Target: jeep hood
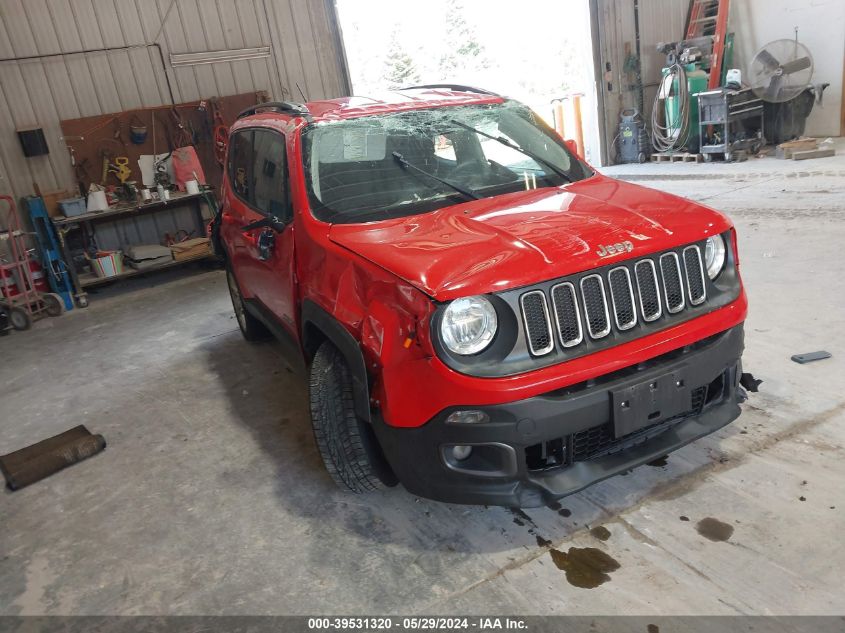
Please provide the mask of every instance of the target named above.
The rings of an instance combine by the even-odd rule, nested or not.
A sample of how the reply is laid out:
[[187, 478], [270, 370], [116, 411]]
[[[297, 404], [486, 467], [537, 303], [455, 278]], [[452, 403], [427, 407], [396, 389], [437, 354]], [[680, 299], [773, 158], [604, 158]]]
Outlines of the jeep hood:
[[[643, 256], [727, 230], [732, 224], [721, 214], [690, 200], [598, 175], [563, 187], [518, 192], [443, 208], [429, 213], [364, 224], [335, 224], [330, 229], [330, 239], [407, 281], [436, 300], [450, 300], [458, 297], [505, 290], [584, 271], [619, 260]], [[628, 241], [634, 249], [607, 256], [602, 247]]]

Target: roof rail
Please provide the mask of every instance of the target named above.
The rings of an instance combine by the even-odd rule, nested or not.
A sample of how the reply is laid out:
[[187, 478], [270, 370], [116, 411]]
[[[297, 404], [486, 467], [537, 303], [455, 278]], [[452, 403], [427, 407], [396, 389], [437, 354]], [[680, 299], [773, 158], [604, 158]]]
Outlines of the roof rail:
[[502, 96], [494, 92], [485, 89], [457, 84], [427, 84], [423, 85], [409, 86], [399, 89], [399, 91], [415, 89], [447, 89], [459, 92], [469, 92], [497, 96]]
[[264, 102], [247, 108], [240, 112], [236, 118], [240, 119], [244, 117], [253, 115], [262, 110], [271, 110], [277, 112], [302, 116], [306, 118], [310, 118], [310, 113], [307, 107], [303, 104], [291, 102]]

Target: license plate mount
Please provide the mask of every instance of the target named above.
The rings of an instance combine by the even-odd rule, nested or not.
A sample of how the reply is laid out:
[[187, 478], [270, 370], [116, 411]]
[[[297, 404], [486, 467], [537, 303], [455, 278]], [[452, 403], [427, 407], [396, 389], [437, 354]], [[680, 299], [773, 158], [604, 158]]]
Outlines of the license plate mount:
[[678, 370], [628, 387], [612, 391], [613, 426], [615, 438], [618, 439], [647, 427], [661, 422], [691, 410], [691, 390], [687, 383], [683, 370]]

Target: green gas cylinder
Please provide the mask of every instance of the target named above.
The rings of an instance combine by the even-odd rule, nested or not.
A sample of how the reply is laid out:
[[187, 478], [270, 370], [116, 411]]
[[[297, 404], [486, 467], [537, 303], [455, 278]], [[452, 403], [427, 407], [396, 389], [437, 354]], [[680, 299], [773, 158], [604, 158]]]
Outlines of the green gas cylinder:
[[681, 103], [679, 84], [679, 74], [675, 73], [671, 79], [671, 90], [667, 90], [668, 77], [672, 72], [672, 67], [663, 67], [662, 72], [661, 91], [664, 96], [665, 119], [667, 127], [677, 136], [682, 127], [681, 114], [682, 106], [685, 108], [689, 121], [686, 127], [686, 139], [680, 139], [676, 146], [679, 149], [686, 145], [691, 153], [697, 153], [699, 146], [699, 118], [697, 93], [707, 91], [709, 74], [704, 71], [699, 63], [690, 63], [682, 66], [686, 74], [687, 91], [685, 104]]

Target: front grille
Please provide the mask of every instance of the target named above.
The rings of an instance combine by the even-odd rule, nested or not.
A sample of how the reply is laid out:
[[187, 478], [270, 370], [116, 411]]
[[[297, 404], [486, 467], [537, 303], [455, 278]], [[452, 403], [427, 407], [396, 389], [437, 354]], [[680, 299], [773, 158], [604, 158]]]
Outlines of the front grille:
[[689, 295], [689, 300], [692, 305], [698, 305], [706, 299], [706, 291], [704, 283], [704, 275], [700, 251], [697, 246], [689, 246], [683, 251], [686, 279]]
[[525, 449], [526, 467], [533, 472], [589, 460], [603, 455], [632, 447], [643, 443], [674, 426], [690, 416], [699, 414], [704, 406], [708, 393], [708, 385], [691, 390], [690, 398], [690, 410], [669, 420], [665, 420], [638, 430], [621, 438], [615, 438], [612, 423], [607, 422], [561, 438], [557, 438], [530, 446]]
[[610, 332], [610, 325], [607, 301], [603, 279], [597, 273], [583, 278], [580, 283], [583, 300], [588, 331], [593, 339], [598, 339], [604, 337]]
[[577, 345], [583, 338], [581, 319], [574, 286], [569, 281], [554, 286], [551, 292], [556, 324], [561, 344], [565, 348]]
[[551, 331], [549, 314], [545, 294], [541, 291], [537, 290], [525, 294], [520, 297], [520, 301], [529, 349], [533, 355], [538, 356], [546, 354], [552, 350], [554, 345]]
[[707, 284], [700, 247], [695, 244], [634, 260], [621, 262], [613, 267], [606, 267], [526, 290], [517, 295], [527, 347], [532, 357], [551, 356], [555, 349], [571, 355], [586, 346], [600, 348], [617, 340], [609, 335], [653, 331], [656, 323], [703, 304], [707, 299]]
[[635, 325], [637, 321], [637, 316], [634, 301], [634, 297], [630, 274], [627, 268], [623, 267], [618, 267], [609, 272], [608, 277], [615, 321], [618, 329], [623, 331], [629, 329]]

